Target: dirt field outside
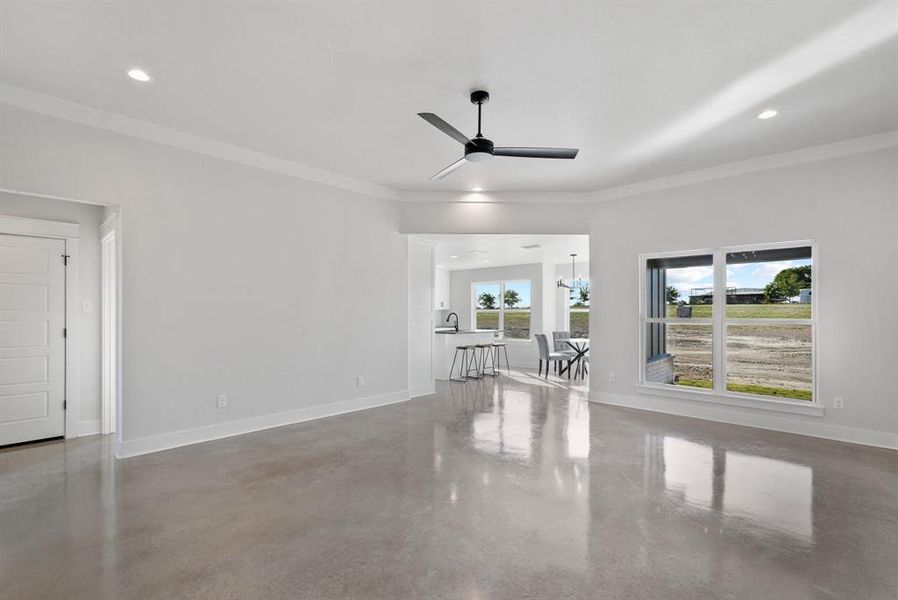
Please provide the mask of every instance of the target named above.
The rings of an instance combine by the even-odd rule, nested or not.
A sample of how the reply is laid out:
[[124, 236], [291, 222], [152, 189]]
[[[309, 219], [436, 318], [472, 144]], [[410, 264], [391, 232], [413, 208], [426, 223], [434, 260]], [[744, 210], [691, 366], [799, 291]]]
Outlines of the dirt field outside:
[[[740, 325], [730, 323], [727, 333], [727, 386], [728, 390], [806, 400], [812, 400], [812, 335], [810, 325], [775, 324], [767, 325]], [[667, 350], [674, 358], [674, 371], [680, 385], [707, 388], [712, 388], [712, 348], [711, 325], [676, 324], [667, 326]], [[810, 304], [762, 304], [758, 305], [728, 305], [728, 319], [748, 318], [811, 318]], [[711, 318], [711, 306], [693, 306], [693, 318]], [[675, 306], [668, 306], [668, 316], [675, 316]]]

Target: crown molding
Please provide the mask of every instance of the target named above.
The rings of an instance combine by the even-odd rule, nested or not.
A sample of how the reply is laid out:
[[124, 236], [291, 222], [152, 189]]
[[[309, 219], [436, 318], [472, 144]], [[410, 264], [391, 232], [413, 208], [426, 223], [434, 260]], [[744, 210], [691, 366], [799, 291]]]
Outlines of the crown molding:
[[521, 192], [505, 191], [478, 193], [455, 191], [398, 190], [222, 142], [25, 89], [0, 82], [0, 103], [37, 113], [166, 145], [318, 183], [377, 197], [409, 202], [562, 203], [575, 204], [601, 202], [763, 171], [809, 163], [898, 146], [898, 130], [763, 156], [735, 162], [588, 192]]
[[898, 130], [896, 130], [791, 151], [767, 155], [732, 163], [685, 172], [670, 176], [652, 179], [596, 191], [592, 197], [593, 203], [629, 197], [645, 193], [663, 190], [753, 173], [814, 162], [898, 146]]
[[9, 84], [0, 83], [0, 103], [68, 121], [125, 135], [278, 173], [292, 177], [381, 198], [398, 199], [398, 193], [393, 189], [366, 181], [342, 175], [311, 166], [189, 133], [36, 92]]

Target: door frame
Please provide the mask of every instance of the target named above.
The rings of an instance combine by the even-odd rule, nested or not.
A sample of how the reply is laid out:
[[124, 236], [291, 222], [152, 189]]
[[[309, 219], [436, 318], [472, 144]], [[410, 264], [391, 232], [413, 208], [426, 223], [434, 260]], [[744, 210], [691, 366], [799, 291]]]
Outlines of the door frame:
[[66, 337], [64, 341], [65, 383], [64, 399], [66, 403], [64, 438], [76, 438], [79, 434], [80, 385], [79, 376], [79, 346], [80, 342], [79, 321], [80, 292], [79, 288], [80, 274], [80, 224], [10, 216], [0, 215], [0, 234], [57, 239], [62, 239], [65, 243], [65, 252], [68, 257], [68, 261], [65, 271], [65, 318]]
[[118, 416], [120, 412], [120, 389], [119, 366], [121, 362], [120, 351], [119, 300], [121, 296], [120, 287], [120, 254], [119, 211], [115, 210], [100, 225], [101, 299], [101, 434], [105, 435], [118, 432]]

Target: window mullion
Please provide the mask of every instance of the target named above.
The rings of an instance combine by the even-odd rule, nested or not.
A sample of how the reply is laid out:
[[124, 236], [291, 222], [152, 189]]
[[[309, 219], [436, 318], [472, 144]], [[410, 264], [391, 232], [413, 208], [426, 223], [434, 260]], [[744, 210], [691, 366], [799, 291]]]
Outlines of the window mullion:
[[500, 280], [499, 285], [499, 297], [498, 301], [499, 305], [499, 311], [498, 328], [500, 332], [504, 335], [505, 330], [504, 323], [504, 312], [505, 282]]
[[712, 343], [712, 360], [713, 388], [716, 393], [724, 393], [726, 389], [726, 356], [725, 343], [726, 337], [725, 318], [727, 297], [726, 296], [726, 253], [721, 250], [714, 251], [713, 265], [714, 285], [712, 311], [713, 326]]

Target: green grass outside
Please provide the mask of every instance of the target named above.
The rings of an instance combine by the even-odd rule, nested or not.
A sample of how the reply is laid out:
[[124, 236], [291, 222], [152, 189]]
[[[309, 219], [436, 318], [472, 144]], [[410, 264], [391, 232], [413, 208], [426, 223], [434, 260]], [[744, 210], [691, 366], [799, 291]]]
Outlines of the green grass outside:
[[[504, 321], [505, 325], [504, 332], [506, 337], [512, 339], [530, 339], [530, 310], [506, 309]], [[476, 327], [479, 329], [498, 329], [499, 325], [499, 310], [482, 310], [478, 309], [476, 312]]]
[[[809, 390], [803, 390], [744, 384], [727, 383], [727, 390], [732, 392], [771, 396], [810, 401], [812, 400], [812, 392]], [[713, 385], [711, 380], [707, 380], [685, 379], [681, 378], [677, 381], [676, 385], [708, 389], [712, 389]]]
[[[529, 339], [531, 334], [530, 327], [530, 310], [505, 310], [505, 336], [512, 339]], [[589, 338], [589, 312], [572, 312], [570, 325], [571, 337], [578, 338]], [[481, 329], [498, 329], [499, 310], [477, 310], [476, 312], [476, 328]]]
[[[811, 319], [811, 304], [732, 304], [727, 306], [726, 315], [730, 319], [747, 318], [762, 319], [760, 318], [780, 318]], [[692, 305], [692, 318], [712, 318], [712, 305]], [[667, 317], [671, 318], [676, 317], [676, 305], [667, 304]]]

